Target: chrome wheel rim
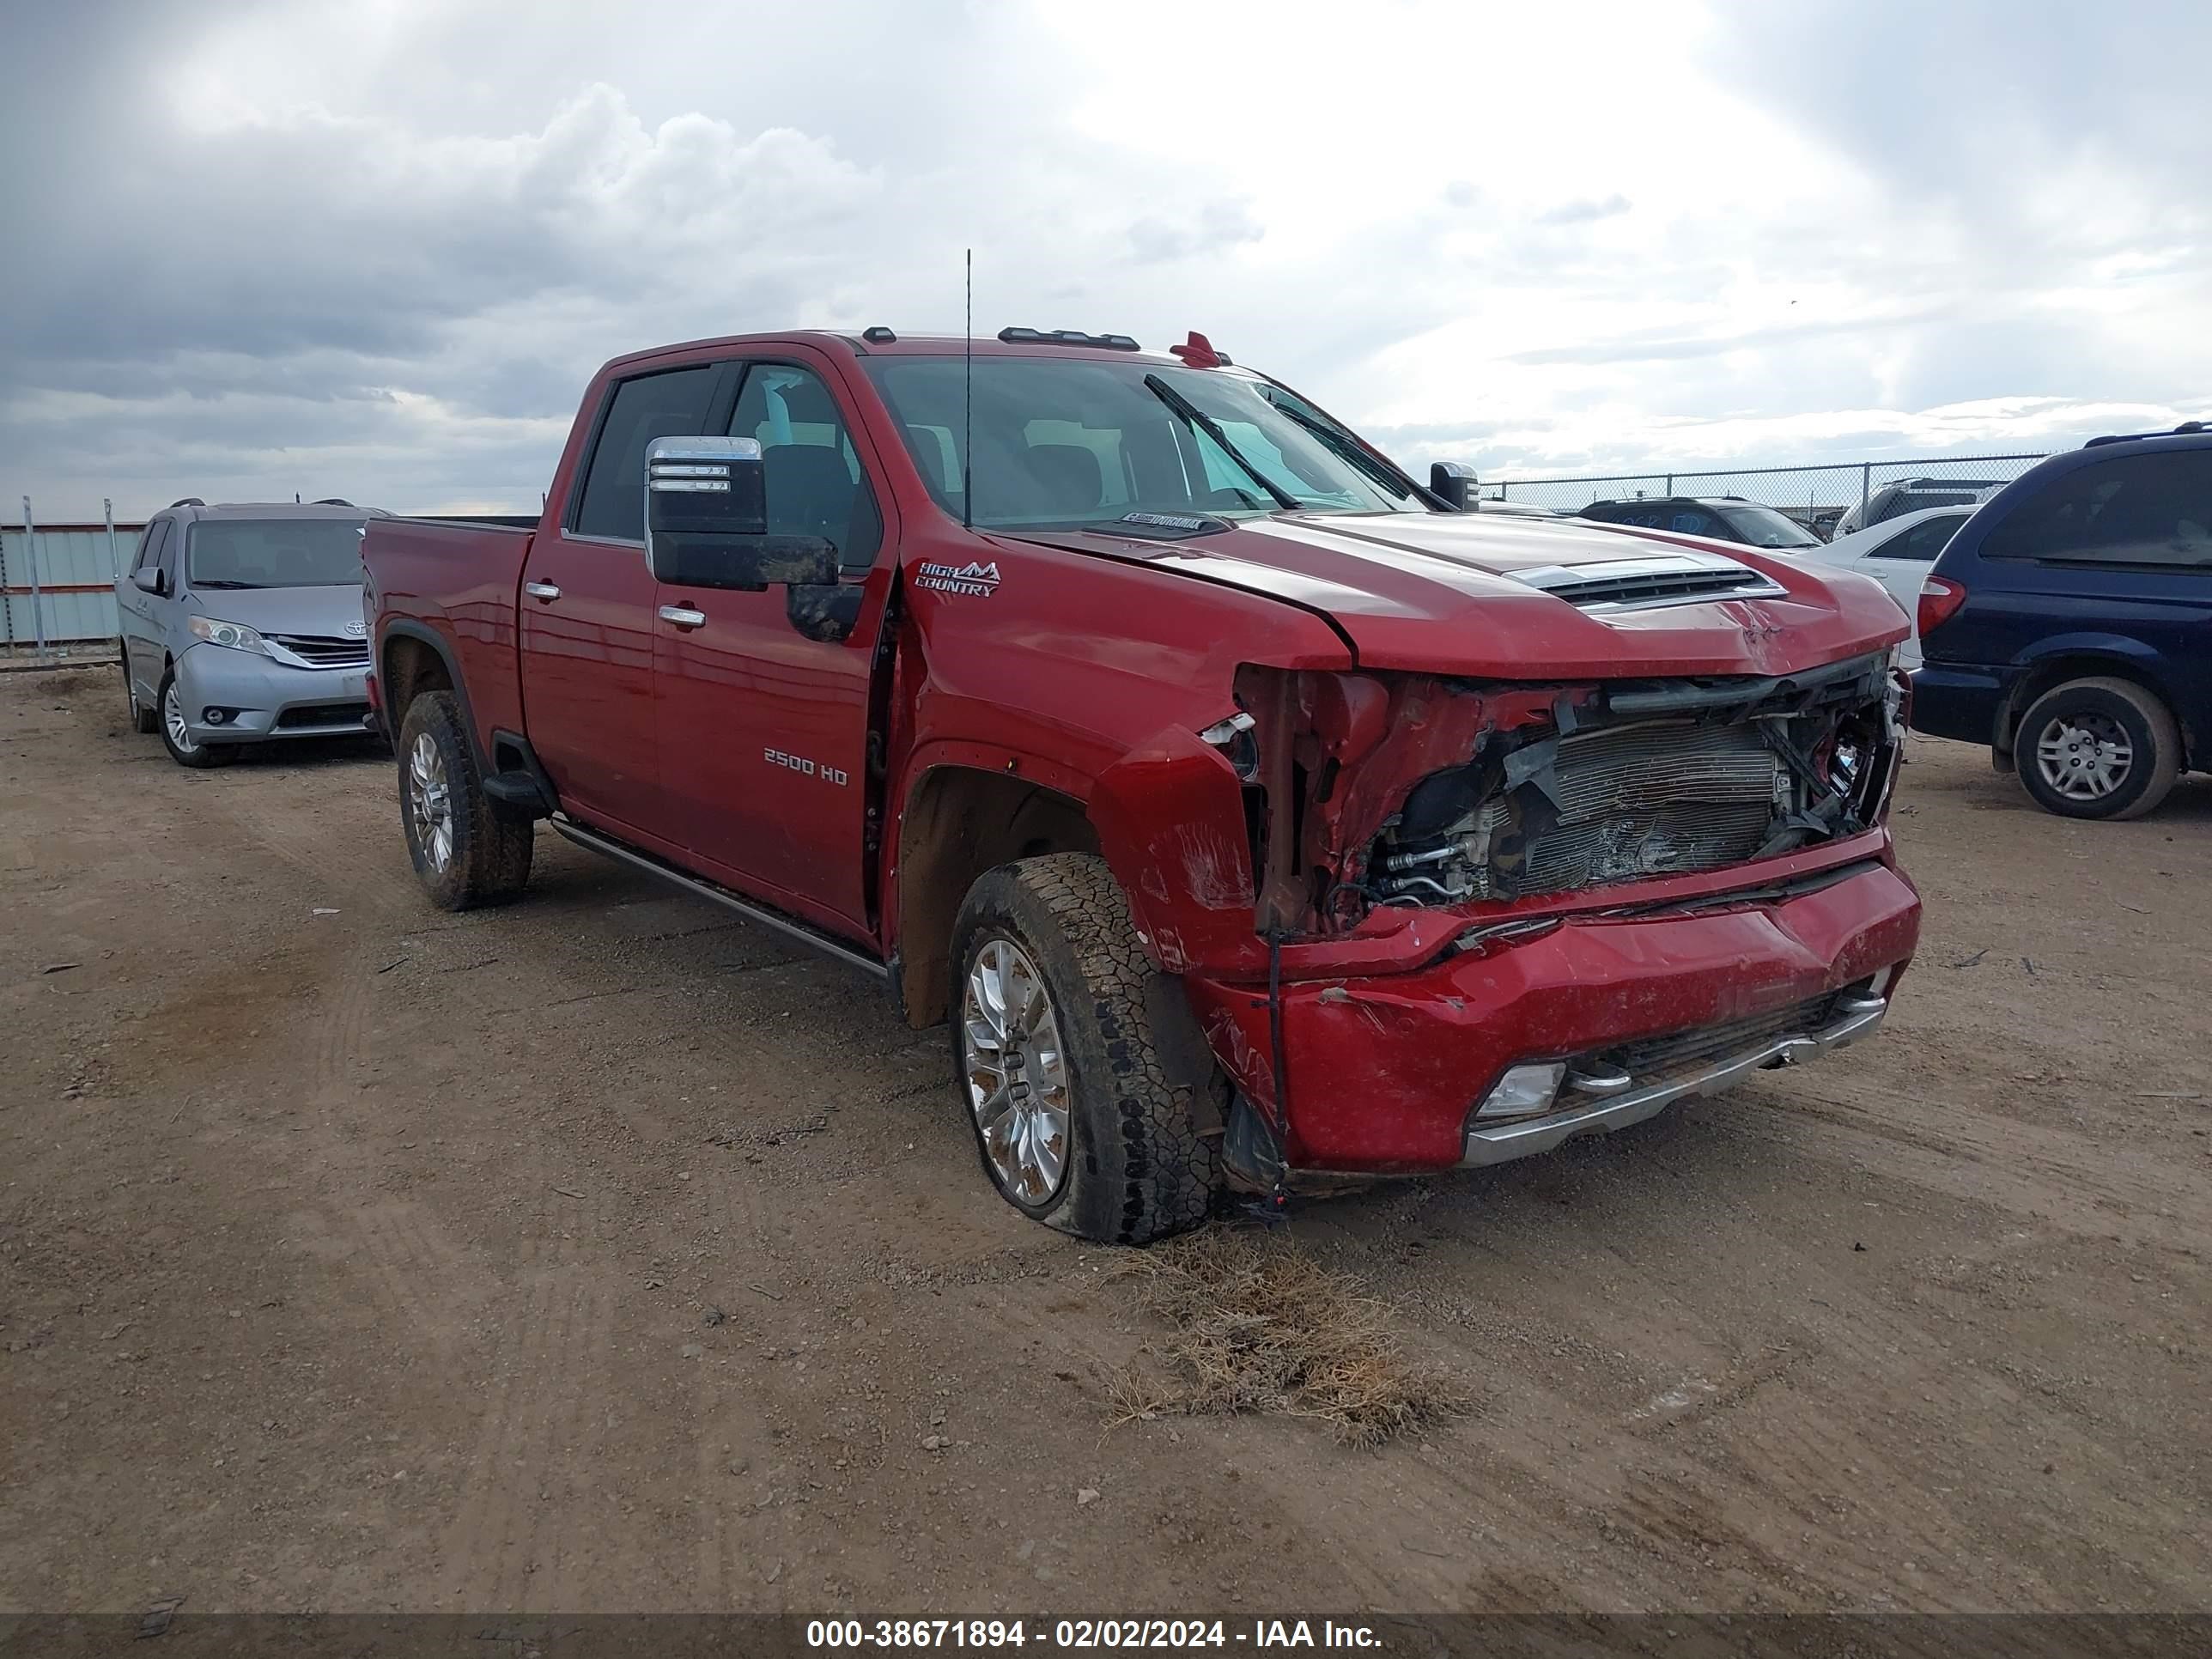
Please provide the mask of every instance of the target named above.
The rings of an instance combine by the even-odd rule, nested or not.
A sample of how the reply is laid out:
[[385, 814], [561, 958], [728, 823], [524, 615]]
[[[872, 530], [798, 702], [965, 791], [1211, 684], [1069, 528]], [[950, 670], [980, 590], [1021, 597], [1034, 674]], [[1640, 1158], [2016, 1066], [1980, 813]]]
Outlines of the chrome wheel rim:
[[2085, 801], [2106, 799], [2124, 785], [2132, 767], [2133, 747], [2124, 728], [2114, 719], [2100, 714], [2082, 712], [2052, 718], [2037, 738], [2036, 763], [2042, 779], [2054, 791], [2068, 799]]
[[191, 736], [179, 703], [175, 686], [173, 680], [163, 695], [162, 713], [165, 727], [172, 744], [181, 753], [197, 753], [198, 746]]
[[433, 870], [441, 872], [447, 867], [453, 854], [453, 832], [450, 789], [444, 760], [432, 737], [427, 732], [419, 734], [410, 752], [408, 774], [410, 803], [417, 843]]
[[1034, 1206], [1049, 1201], [1060, 1190], [1066, 1173], [1071, 1110], [1068, 1073], [1056, 1015], [1042, 975], [1020, 947], [1002, 935], [986, 937], [971, 961], [964, 987], [962, 1013], [963, 1074], [969, 1103], [988, 1164], [1002, 1190], [1020, 1203]]

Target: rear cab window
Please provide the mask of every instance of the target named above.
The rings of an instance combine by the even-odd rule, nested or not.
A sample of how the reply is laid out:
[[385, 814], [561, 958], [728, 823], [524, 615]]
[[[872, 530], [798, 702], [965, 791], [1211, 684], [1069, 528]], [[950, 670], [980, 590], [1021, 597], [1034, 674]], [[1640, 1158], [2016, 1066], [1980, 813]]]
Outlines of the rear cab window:
[[643, 472], [646, 447], [658, 437], [704, 435], [715, 392], [722, 383], [726, 365], [703, 363], [635, 376], [615, 383], [606, 398], [580, 486], [574, 489], [566, 529], [576, 536], [643, 544]]

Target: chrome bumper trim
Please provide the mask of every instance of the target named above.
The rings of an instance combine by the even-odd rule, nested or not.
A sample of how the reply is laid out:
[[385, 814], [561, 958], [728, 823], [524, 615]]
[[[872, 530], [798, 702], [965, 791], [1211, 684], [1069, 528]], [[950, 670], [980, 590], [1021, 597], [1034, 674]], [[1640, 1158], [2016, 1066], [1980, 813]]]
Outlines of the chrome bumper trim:
[[1723, 1091], [1762, 1066], [1813, 1058], [1872, 1035], [1884, 1021], [1888, 1006], [1886, 999], [1863, 996], [1844, 999], [1828, 1024], [1815, 1031], [1767, 1038], [1751, 1049], [1713, 1063], [1700, 1072], [1647, 1085], [1593, 1103], [1534, 1117], [1471, 1127], [1466, 1136], [1462, 1167], [1486, 1166], [1547, 1152], [1578, 1135], [1613, 1130], [1646, 1120], [1679, 1099]]

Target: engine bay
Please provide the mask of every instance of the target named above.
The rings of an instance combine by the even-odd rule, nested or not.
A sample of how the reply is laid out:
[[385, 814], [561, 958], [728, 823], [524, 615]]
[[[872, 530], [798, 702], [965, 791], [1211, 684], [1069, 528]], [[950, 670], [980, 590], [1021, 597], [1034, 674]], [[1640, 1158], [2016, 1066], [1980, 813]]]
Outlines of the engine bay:
[[1291, 675], [1257, 671], [1240, 688], [1258, 751], [1248, 797], [1262, 921], [1299, 913], [1298, 932], [1327, 935], [1353, 928], [1378, 907], [1431, 907], [1505, 901], [1730, 867], [1863, 831], [1880, 821], [1901, 754], [1903, 690], [1882, 653], [1796, 674], [1544, 687], [1485, 684], [1420, 676]]

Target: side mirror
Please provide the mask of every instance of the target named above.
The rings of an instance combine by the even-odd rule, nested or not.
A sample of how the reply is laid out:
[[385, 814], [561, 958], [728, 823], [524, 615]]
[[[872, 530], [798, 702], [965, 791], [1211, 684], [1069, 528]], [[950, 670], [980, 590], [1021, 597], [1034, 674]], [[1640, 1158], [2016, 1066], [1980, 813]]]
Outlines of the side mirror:
[[142, 592], [158, 596], [164, 595], [165, 588], [161, 569], [157, 566], [143, 568], [131, 573], [131, 579], [133, 585]]
[[764, 471], [761, 446], [752, 439], [682, 435], [653, 440], [646, 453], [645, 538], [648, 566], [658, 580], [672, 586], [762, 592], [773, 585], [817, 586], [838, 583], [838, 554], [833, 544], [820, 537], [767, 534]]
[[1474, 511], [1474, 495], [1478, 483], [1474, 469], [1463, 464], [1453, 462], [1437, 462], [1431, 465], [1431, 490], [1456, 511]]

